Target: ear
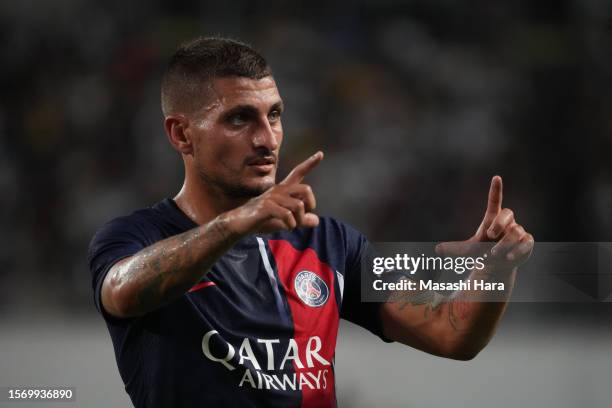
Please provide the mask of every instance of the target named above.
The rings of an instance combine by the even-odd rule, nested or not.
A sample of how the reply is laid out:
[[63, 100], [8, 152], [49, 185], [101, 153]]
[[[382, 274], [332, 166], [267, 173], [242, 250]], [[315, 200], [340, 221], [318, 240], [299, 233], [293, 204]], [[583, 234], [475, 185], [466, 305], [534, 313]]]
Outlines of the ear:
[[169, 141], [175, 150], [185, 155], [191, 155], [193, 152], [193, 145], [188, 131], [189, 121], [184, 115], [169, 115], [164, 120], [164, 128]]

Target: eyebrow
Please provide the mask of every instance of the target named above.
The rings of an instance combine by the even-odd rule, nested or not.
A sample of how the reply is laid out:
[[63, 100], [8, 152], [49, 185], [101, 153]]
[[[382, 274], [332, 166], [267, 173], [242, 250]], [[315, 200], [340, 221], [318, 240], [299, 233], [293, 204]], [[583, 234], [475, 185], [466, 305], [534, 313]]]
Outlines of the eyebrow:
[[278, 110], [281, 112], [283, 112], [284, 108], [284, 105], [282, 100], [281, 100], [272, 105], [270, 111]]
[[[223, 116], [224, 118], [228, 118], [233, 115], [237, 113], [241, 113], [246, 114], [250, 116], [256, 116], [258, 112], [257, 108], [252, 105], [245, 104], [243, 105], [238, 105], [232, 108], [226, 112]], [[270, 107], [269, 113], [275, 110], [283, 111], [284, 106], [282, 101], [278, 101]]]

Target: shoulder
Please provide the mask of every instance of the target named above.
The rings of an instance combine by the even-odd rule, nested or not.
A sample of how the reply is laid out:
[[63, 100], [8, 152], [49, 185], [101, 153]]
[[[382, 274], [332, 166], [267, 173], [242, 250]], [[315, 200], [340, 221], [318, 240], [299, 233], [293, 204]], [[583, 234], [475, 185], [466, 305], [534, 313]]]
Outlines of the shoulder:
[[96, 231], [91, 240], [89, 246], [89, 254], [96, 252], [97, 248], [113, 242], [131, 242], [136, 243], [144, 247], [155, 241], [159, 231], [158, 224], [160, 223], [161, 215], [157, 203], [156, 205], [134, 211], [130, 214], [117, 217], [106, 222]]
[[137, 210], [128, 215], [124, 215], [116, 217], [104, 223], [95, 233], [94, 238], [114, 233], [128, 233], [137, 234], [149, 228], [153, 224], [154, 224], [157, 217], [154, 209], [151, 207]]

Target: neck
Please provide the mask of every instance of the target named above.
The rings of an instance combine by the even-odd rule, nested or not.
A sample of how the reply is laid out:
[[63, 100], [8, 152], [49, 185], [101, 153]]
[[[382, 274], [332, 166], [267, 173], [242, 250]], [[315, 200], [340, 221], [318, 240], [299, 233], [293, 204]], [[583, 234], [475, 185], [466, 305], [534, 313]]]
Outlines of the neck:
[[249, 199], [243, 198], [237, 198], [229, 197], [217, 187], [204, 182], [198, 177], [186, 172], [186, 176], [182, 187], [178, 194], [173, 198], [180, 209], [192, 220], [200, 226], [210, 221], [222, 213], [226, 212], [244, 204]]

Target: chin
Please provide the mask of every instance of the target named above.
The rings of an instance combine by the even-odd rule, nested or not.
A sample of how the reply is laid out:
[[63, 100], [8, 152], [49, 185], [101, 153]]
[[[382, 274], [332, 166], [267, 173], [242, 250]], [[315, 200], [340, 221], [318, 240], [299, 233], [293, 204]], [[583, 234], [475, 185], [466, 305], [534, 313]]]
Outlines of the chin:
[[252, 198], [260, 195], [275, 185], [275, 178], [272, 176], [268, 176], [255, 180], [250, 181], [252, 182], [242, 183], [241, 185], [231, 189], [225, 191], [229, 193], [229, 194], [237, 197], [246, 198]]
[[275, 185], [275, 178], [270, 176], [267, 176], [258, 182], [253, 184], [251, 188], [254, 191], [259, 191], [258, 195], [261, 194], [269, 189]]

